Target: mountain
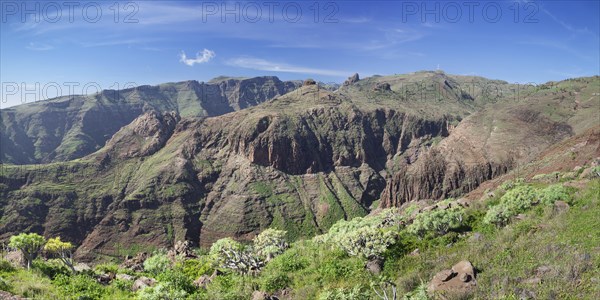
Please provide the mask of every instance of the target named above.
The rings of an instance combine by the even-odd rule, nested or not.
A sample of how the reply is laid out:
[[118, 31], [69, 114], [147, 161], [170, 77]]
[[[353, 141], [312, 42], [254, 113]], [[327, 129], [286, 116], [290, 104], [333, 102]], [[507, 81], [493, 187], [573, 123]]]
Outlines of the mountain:
[[279, 95], [287, 93], [300, 86], [301, 82], [281, 81], [276, 77], [267, 76], [252, 78], [230, 78], [224, 77], [216, 78], [207, 83], [194, 81], [161, 84], [157, 86], [142, 86], [121, 90], [105, 90], [93, 95], [81, 95], [67, 96], [18, 106], [0, 110], [0, 162], [22, 164], [55, 162], [76, 159], [100, 149], [113, 134], [145, 112], [153, 110], [160, 112], [174, 111], [182, 117], [205, 117], [216, 116], [253, 106]]
[[[144, 245], [148, 247], [168, 247], [178, 240], [188, 240], [197, 245], [208, 246], [219, 238], [230, 236], [240, 239], [249, 239], [266, 227], [283, 228], [292, 240], [325, 232], [335, 221], [365, 215], [377, 207], [399, 206], [408, 201], [459, 196], [477, 188], [481, 184], [532, 160], [549, 147], [598, 125], [598, 90], [600, 77], [582, 78], [538, 86], [523, 86], [477, 77], [448, 75], [441, 72], [419, 72], [405, 75], [378, 76], [352, 81], [332, 91], [310, 82], [288, 93], [270, 94], [274, 98], [257, 105], [227, 105], [230, 112], [219, 115], [212, 109], [214, 116], [196, 117], [179, 102], [175, 109], [146, 109], [126, 124], [118, 128], [99, 150], [74, 160], [37, 165], [4, 166], [0, 188], [1, 201], [0, 238], [5, 239], [16, 232], [35, 231], [50, 236], [59, 235], [80, 245], [76, 255], [87, 259], [100, 255], [117, 255], [122, 248]], [[222, 78], [226, 82], [239, 79]]]

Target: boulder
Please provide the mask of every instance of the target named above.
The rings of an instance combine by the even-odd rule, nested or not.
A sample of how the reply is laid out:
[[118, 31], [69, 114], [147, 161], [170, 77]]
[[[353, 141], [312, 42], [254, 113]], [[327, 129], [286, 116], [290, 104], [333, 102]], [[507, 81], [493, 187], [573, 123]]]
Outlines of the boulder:
[[191, 246], [191, 243], [188, 241], [177, 241], [175, 244], [173, 249], [169, 250], [167, 254], [169, 258], [174, 262], [176, 257], [181, 257], [185, 259], [197, 258], [197, 255], [193, 253]]
[[266, 292], [260, 291], [254, 291], [252, 294], [252, 300], [266, 300], [270, 298]]
[[149, 256], [146, 252], [143, 252], [139, 253], [134, 257], [127, 257], [124, 261], [120, 266], [120, 268], [127, 269], [137, 272], [140, 272], [144, 270], [143, 264], [144, 262]]
[[355, 73], [346, 80], [343, 84], [345, 86], [349, 86], [359, 81], [360, 80], [359, 75], [358, 73]]
[[17, 300], [26, 299], [21, 297], [17, 296], [5, 291], [0, 291], [0, 299], [3, 300]]
[[117, 279], [127, 281], [131, 281], [135, 279], [136, 278], [128, 274], [118, 274], [114, 277]]
[[473, 265], [468, 261], [461, 261], [449, 269], [443, 270], [434, 275], [428, 287], [428, 291], [431, 293], [441, 292], [447, 294], [464, 295], [470, 293], [477, 284], [475, 271]]
[[367, 270], [373, 274], [376, 275], [380, 274], [382, 270], [383, 264], [383, 260], [378, 258], [373, 258], [375, 259], [371, 259], [366, 263], [365, 268]]
[[382, 92], [389, 91], [393, 91], [391, 90], [391, 86], [390, 84], [386, 82], [381, 82], [383, 83], [377, 83], [373, 89], [375, 91]]
[[82, 263], [78, 263], [74, 265], [74, 268], [76, 272], [85, 272], [92, 271], [92, 269], [88, 264]]
[[306, 79], [303, 83], [303, 86], [316, 85], [316, 81], [315, 80], [308, 78], [310, 79]]
[[22, 259], [22, 255], [20, 251], [9, 251], [4, 255], [4, 259], [11, 263], [13, 266], [17, 267], [22, 266], [23, 261]]
[[136, 280], [134, 282], [131, 289], [135, 292], [144, 288], [153, 286], [156, 284], [156, 280], [155, 279], [142, 276]]
[[569, 204], [564, 201], [560, 201], [560, 200], [554, 202], [554, 210], [557, 212], [564, 212], [569, 210]]
[[113, 273], [109, 273], [107, 274], [102, 274], [97, 276], [97, 281], [102, 284], [104, 285], [108, 285], [114, 278], [115, 280], [115, 274]]

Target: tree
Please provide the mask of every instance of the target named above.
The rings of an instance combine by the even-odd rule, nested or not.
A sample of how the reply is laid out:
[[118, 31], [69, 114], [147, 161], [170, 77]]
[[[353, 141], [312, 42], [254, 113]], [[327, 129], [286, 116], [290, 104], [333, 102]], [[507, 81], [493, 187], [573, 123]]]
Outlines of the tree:
[[30, 270], [31, 263], [37, 256], [39, 252], [45, 243], [45, 238], [35, 233], [22, 233], [15, 236], [11, 236], [9, 244], [9, 247], [16, 248], [21, 252], [26, 266]]
[[72, 253], [73, 245], [69, 242], [65, 242], [61, 241], [60, 236], [55, 238], [50, 238], [44, 247], [44, 250], [50, 253], [57, 255], [59, 260], [61, 260], [66, 266], [70, 268], [73, 273], [75, 273], [74, 262], [73, 264]]

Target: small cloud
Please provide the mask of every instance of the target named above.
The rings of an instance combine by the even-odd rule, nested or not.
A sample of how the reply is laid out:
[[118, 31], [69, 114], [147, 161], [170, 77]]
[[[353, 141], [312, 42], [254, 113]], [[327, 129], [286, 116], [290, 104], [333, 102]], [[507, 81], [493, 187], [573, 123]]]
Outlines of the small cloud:
[[54, 49], [55, 48], [51, 45], [43, 43], [30, 42], [28, 46], [26, 46], [27, 49], [35, 51], [46, 51]]
[[196, 59], [191, 58], [187, 58], [187, 57], [184, 51], [181, 51], [180, 58], [180, 62], [181, 62], [189, 66], [193, 66], [195, 64], [200, 64], [205, 63], [209, 61], [216, 56], [215, 52], [207, 49], [205, 49], [200, 53], [199, 51], [196, 55]]
[[228, 65], [238, 67], [251, 69], [263, 71], [282, 72], [290, 73], [313, 74], [331, 76], [337, 76], [342, 77], [347, 76], [350, 72], [335, 70], [311, 68], [287, 64], [268, 61], [263, 59], [248, 57], [240, 57], [238, 58], [230, 59], [227, 63]]

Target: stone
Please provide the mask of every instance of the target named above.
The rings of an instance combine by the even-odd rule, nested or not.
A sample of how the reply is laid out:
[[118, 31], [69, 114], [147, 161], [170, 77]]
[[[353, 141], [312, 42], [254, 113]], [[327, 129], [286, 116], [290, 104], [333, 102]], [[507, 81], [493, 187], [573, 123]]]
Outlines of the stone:
[[473, 265], [468, 261], [461, 261], [448, 270], [443, 270], [434, 275], [428, 287], [428, 292], [433, 293], [440, 292], [446, 294], [464, 295], [470, 293], [477, 284], [475, 276], [476, 276]]
[[548, 266], [543, 265], [543, 266], [538, 267], [536, 270], [536, 274], [537, 276], [541, 276], [551, 271], [551, 268]]
[[17, 296], [5, 291], [1, 291], [0, 289], [0, 299], [3, 300], [17, 300], [26, 299], [21, 297]]
[[131, 281], [135, 279], [135, 277], [128, 274], [118, 274], [114, 277], [117, 279], [127, 281]]
[[559, 201], [555, 201], [554, 206], [554, 210], [558, 212], [564, 212], [569, 210], [569, 204], [564, 201], [558, 200]]
[[108, 274], [102, 274], [97, 276], [97, 281], [102, 284], [104, 285], [108, 285], [114, 278], [115, 280], [115, 275], [114, 273], [110, 273]]
[[146, 252], [142, 252], [137, 254], [136, 255], [136, 256], [132, 258], [130, 257], [126, 257], [125, 261], [120, 265], [121, 268], [128, 269], [136, 272], [140, 272], [144, 270], [143, 264], [144, 262], [149, 256]]
[[391, 85], [389, 83], [385, 82], [381, 83], [377, 83], [375, 87], [372, 89], [375, 91], [383, 92], [388, 91], [392, 91], [391, 89]]
[[92, 271], [92, 268], [88, 265], [84, 263], [78, 263], [74, 265], [74, 268], [76, 272], [83, 272]]
[[484, 237], [483, 234], [482, 234], [478, 232], [474, 232], [472, 236], [471, 235], [471, 240], [475, 241], [479, 241], [483, 240]]
[[206, 288], [207, 286], [212, 280], [211, 276], [205, 275], [203, 275], [201, 276], [193, 282], [194, 286], [198, 287], [199, 288]]
[[269, 297], [267, 293], [262, 291], [254, 291], [252, 294], [252, 300], [265, 300], [269, 299]]
[[528, 279], [523, 280], [523, 283], [527, 284], [536, 285], [541, 283], [541, 278], [537, 277], [533, 277]]
[[155, 279], [142, 276], [136, 280], [134, 282], [132, 286], [132, 291], [136, 292], [137, 291], [145, 288], [148, 287], [154, 286], [156, 284], [156, 280]]
[[303, 83], [303, 86], [316, 85], [316, 81], [315, 80], [308, 78], [310, 79], [306, 79]]
[[365, 268], [367, 270], [373, 274], [377, 275], [381, 273], [383, 265], [383, 260], [376, 258], [375, 259], [371, 259], [366, 263]]
[[343, 84], [345, 86], [349, 86], [359, 81], [360, 80], [359, 75], [358, 73], [355, 73], [346, 80]]
[[174, 246], [174, 248], [168, 251], [167, 256], [173, 261], [175, 261], [176, 257], [180, 257], [186, 259], [198, 258], [197, 257], [197, 255], [193, 253], [191, 245], [192, 244], [188, 241], [177, 241]]
[[9, 251], [4, 255], [4, 259], [10, 262], [13, 266], [17, 267], [22, 265], [23, 261], [22, 262], [22, 257], [21, 252], [17, 251]]

